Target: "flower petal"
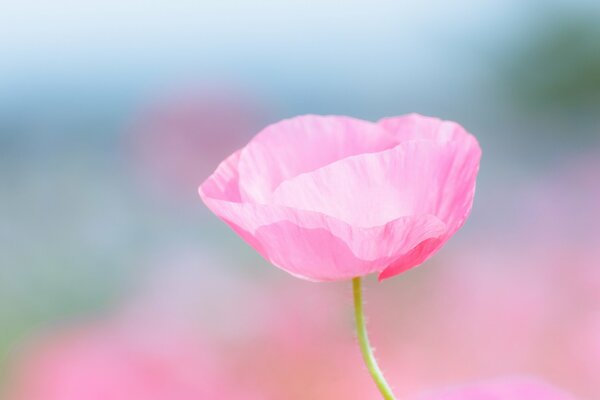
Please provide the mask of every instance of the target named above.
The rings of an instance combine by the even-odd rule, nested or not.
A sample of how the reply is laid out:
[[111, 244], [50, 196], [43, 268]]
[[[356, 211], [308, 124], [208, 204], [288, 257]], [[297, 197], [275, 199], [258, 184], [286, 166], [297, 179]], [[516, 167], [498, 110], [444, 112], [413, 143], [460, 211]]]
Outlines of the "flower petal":
[[447, 230], [444, 235], [421, 244], [403, 257], [397, 259], [381, 274], [380, 279], [385, 279], [422, 263], [435, 253], [456, 230], [463, 224], [471, 209], [479, 160], [479, 147], [475, 144], [467, 147], [457, 141], [442, 144], [428, 140], [413, 140], [404, 142], [392, 149], [378, 153], [364, 154], [346, 158], [309, 173], [303, 174], [282, 183], [274, 192], [271, 202], [283, 206], [325, 214], [354, 226], [368, 228], [382, 225], [402, 217], [424, 215], [434, 215], [446, 224]]
[[378, 121], [377, 124], [394, 136], [398, 142], [417, 139], [423, 139], [432, 140], [441, 143], [445, 143], [455, 140], [459, 140], [463, 137], [469, 135], [462, 126], [455, 122], [442, 120], [434, 117], [429, 117], [413, 113], [401, 116], [385, 118]]
[[447, 231], [444, 223], [434, 216], [430, 215], [403, 217], [390, 222], [382, 226], [367, 228], [354, 227], [334, 218], [315, 212], [297, 210], [286, 207], [224, 201], [209, 197], [201, 190], [201, 196], [208, 207], [229, 225], [265, 258], [275, 265], [295, 276], [318, 281], [328, 281], [346, 279], [381, 271], [404, 254], [408, 253], [424, 241], [442, 236]]
[[409, 252], [388, 265], [379, 275], [378, 279], [381, 281], [397, 275], [423, 263], [430, 257], [436, 253], [443, 245], [447, 239], [447, 234], [439, 237], [434, 237], [423, 241]]
[[241, 151], [240, 149], [221, 162], [213, 174], [201, 185], [199, 189], [202, 194], [207, 197], [235, 202], [241, 202], [241, 196], [239, 188], [239, 175], [238, 168]]
[[300, 175], [284, 182], [275, 190], [269, 203], [326, 214], [356, 226], [367, 227], [382, 225], [400, 217], [412, 215], [433, 214], [448, 224], [457, 225], [463, 221], [470, 208], [473, 194], [478, 161], [477, 154], [472, 154], [454, 143], [439, 144], [432, 141], [415, 140], [402, 143], [395, 148], [377, 153], [363, 154], [346, 158], [314, 171]]
[[259, 133], [242, 151], [239, 164], [240, 182], [240, 190], [243, 200], [264, 203], [274, 189], [282, 182], [299, 174], [311, 171], [343, 158], [353, 155], [380, 151], [394, 146], [397, 142], [386, 130], [373, 123], [348, 117], [338, 116], [322, 116], [308, 115], [285, 120], [269, 126]]

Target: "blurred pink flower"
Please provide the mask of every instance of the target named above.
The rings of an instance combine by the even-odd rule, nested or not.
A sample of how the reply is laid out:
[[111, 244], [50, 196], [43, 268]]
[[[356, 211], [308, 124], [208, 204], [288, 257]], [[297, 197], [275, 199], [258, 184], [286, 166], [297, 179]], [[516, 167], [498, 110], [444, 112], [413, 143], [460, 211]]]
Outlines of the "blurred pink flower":
[[246, 387], [254, 387], [256, 391], [260, 391], [262, 400], [325, 400], [336, 399], [353, 400], [378, 399], [379, 395], [361, 361], [361, 355], [347, 314], [342, 311], [349, 309], [347, 286], [332, 284], [326, 291], [318, 285], [308, 285], [300, 280], [280, 279], [260, 286], [252, 298], [252, 324], [246, 327], [245, 337], [226, 346], [232, 353], [226, 358], [236, 358], [239, 371], [235, 373], [236, 381]]
[[541, 338], [550, 333], [551, 316], [561, 305], [556, 293], [551, 276], [544, 275], [530, 243], [518, 246], [504, 242], [507, 251], [499, 253], [495, 248], [491, 248], [483, 242], [471, 242], [472, 248], [463, 250], [445, 263], [445, 268], [437, 272], [433, 290], [438, 312], [447, 338], [455, 344], [448, 348], [456, 362], [469, 355], [470, 359], [466, 366], [470, 367], [472, 373], [508, 373], [511, 369], [531, 367], [532, 355], [541, 343]]
[[226, 159], [199, 189], [200, 195], [208, 207], [228, 224], [270, 262], [296, 276], [317, 281], [340, 280], [379, 272], [380, 279], [388, 278], [422, 263], [437, 251], [464, 222], [471, 209], [481, 151], [476, 139], [456, 123], [412, 114], [405, 116], [385, 119], [375, 123], [344, 117], [303, 116], [283, 121], [265, 128], [249, 144]]
[[14, 376], [12, 389], [9, 396], [10, 400], [188, 400], [211, 399], [247, 399], [251, 398], [223, 375], [218, 360], [207, 348], [200, 345], [202, 341], [195, 335], [174, 334], [159, 323], [137, 329], [116, 323], [97, 323], [68, 330], [46, 338], [30, 348], [20, 361]]
[[600, 387], [598, 383], [598, 372], [600, 369], [600, 310], [594, 311], [582, 318], [577, 324], [572, 324], [570, 333], [566, 338], [565, 346], [569, 352], [570, 358], [569, 368], [577, 378], [576, 382], [590, 395], [590, 398], [596, 398], [600, 393]]
[[568, 158], [562, 162], [555, 163], [533, 182], [528, 182], [527, 186], [519, 196], [521, 214], [515, 217], [525, 225], [521, 231], [526, 235], [530, 234], [532, 230], [536, 230], [536, 235], [543, 236], [539, 241], [553, 240], [553, 245], [568, 247], [574, 245], [596, 245], [600, 239], [600, 235], [585, 228], [600, 224], [600, 180], [597, 175], [600, 168], [600, 148], [593, 147], [583, 152], [579, 152], [576, 157]]
[[144, 107], [137, 114], [128, 131], [127, 144], [133, 166], [146, 183], [157, 187], [157, 192], [180, 195], [189, 198], [195, 189], [198, 181], [208, 176], [216, 164], [234, 149], [238, 147], [261, 125], [266, 113], [264, 108], [255, 96], [231, 84], [213, 84], [207, 85], [191, 84], [183, 88], [175, 88]]
[[540, 382], [534, 380], [524, 379], [511, 380], [481, 383], [459, 387], [424, 396], [417, 398], [420, 400], [573, 400], [574, 398], [564, 392]]

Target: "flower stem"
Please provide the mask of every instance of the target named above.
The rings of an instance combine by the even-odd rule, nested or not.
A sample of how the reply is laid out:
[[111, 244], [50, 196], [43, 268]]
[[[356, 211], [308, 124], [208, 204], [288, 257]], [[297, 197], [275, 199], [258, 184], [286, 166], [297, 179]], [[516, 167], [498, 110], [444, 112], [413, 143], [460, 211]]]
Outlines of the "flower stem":
[[385, 379], [377, 363], [370, 345], [368, 337], [363, 309], [361, 282], [360, 276], [352, 279], [354, 302], [355, 320], [360, 347], [363, 358], [368, 369], [380, 392], [385, 400], [396, 400], [391, 389]]

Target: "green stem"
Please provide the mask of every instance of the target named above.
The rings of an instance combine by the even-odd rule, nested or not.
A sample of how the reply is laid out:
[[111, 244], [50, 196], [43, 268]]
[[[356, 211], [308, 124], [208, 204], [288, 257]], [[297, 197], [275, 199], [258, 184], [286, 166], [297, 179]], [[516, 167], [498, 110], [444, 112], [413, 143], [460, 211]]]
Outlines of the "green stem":
[[356, 326], [361, 352], [366, 365], [371, 375], [383, 397], [386, 400], [396, 400], [391, 389], [385, 379], [377, 363], [370, 345], [368, 337], [363, 309], [361, 282], [361, 277], [357, 277], [352, 280], [353, 287], [354, 305]]

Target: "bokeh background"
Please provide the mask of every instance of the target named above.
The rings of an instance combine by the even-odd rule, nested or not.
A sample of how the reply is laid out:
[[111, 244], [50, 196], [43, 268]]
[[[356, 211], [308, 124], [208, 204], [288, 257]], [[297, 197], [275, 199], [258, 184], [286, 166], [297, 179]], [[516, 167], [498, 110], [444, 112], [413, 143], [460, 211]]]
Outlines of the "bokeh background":
[[409, 396], [461, 383], [515, 376], [532, 376], [562, 388], [582, 399], [600, 399], [600, 15], [599, 1], [438, 0], [414, 1], [268, 1], [44, 1], [4, 1], [0, 17], [0, 391], [7, 400], [362, 399], [379, 398], [361, 362], [354, 336], [349, 282], [320, 284], [300, 281], [267, 264], [199, 202], [196, 188], [224, 157], [243, 145], [264, 125], [299, 113], [346, 114], [366, 119], [416, 112], [458, 121], [479, 138], [484, 152], [473, 213], [465, 226], [441, 252], [423, 266], [383, 283], [367, 281], [369, 328], [383, 369], [398, 394]]

